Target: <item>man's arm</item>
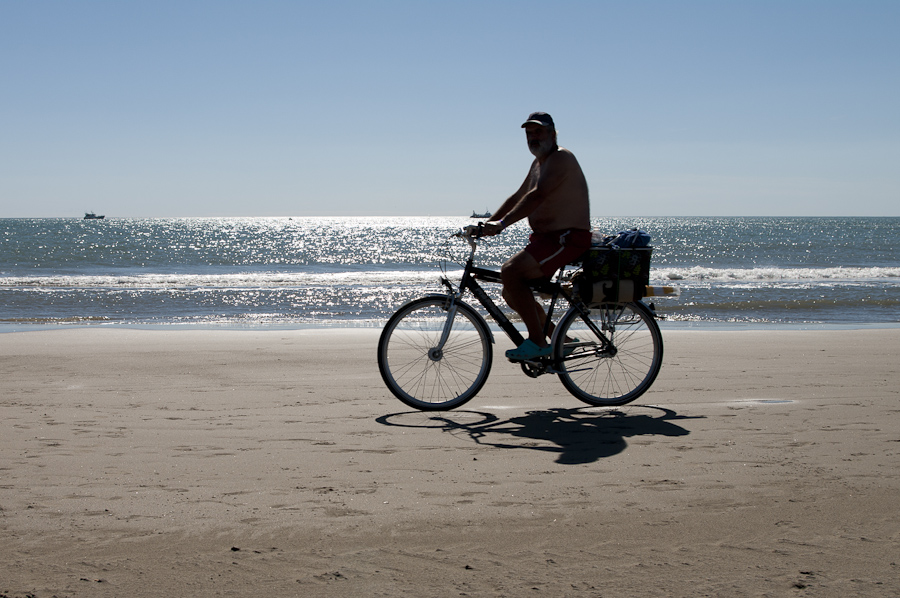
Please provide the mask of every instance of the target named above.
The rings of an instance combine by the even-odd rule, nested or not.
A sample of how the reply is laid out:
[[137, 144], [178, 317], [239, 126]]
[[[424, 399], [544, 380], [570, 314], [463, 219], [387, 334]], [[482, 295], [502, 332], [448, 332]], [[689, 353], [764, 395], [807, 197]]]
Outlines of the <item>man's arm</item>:
[[528, 192], [533, 185], [534, 171], [536, 164], [536, 160], [532, 165], [525, 179], [520, 187], [515, 193], [505, 200], [499, 209], [492, 215], [492, 221], [497, 222], [505, 217], [521, 200]]
[[520, 189], [513, 195], [507, 199], [485, 228], [485, 234], [490, 235], [498, 234], [506, 227], [532, 214], [540, 205], [565, 179], [574, 156], [566, 150], [561, 150], [550, 155], [541, 167], [540, 175], [534, 188], [529, 189], [534, 166]]

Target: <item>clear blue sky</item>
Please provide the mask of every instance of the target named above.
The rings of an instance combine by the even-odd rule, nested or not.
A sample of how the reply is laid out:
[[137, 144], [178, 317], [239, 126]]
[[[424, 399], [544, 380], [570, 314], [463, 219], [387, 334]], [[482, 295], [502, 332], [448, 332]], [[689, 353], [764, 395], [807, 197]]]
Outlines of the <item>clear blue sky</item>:
[[900, 215], [900, 2], [894, 0], [654, 1], [320, 1], [0, 1], [0, 217], [80, 216], [86, 209], [117, 216], [467, 215], [472, 210], [494, 209], [521, 184], [531, 160], [520, 125], [531, 110], [549, 111], [556, 119], [561, 144], [575, 152], [589, 180], [594, 216], [737, 215]]

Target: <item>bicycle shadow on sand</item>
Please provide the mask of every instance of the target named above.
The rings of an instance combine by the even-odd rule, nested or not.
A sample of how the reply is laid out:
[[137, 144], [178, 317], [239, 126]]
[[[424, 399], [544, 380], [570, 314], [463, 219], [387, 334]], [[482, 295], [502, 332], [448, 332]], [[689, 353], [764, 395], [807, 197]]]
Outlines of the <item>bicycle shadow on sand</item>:
[[627, 410], [620, 408], [591, 408], [535, 410], [520, 416], [502, 419], [492, 413], [464, 410], [448, 412], [432, 413], [414, 411], [384, 415], [376, 419], [382, 425], [404, 427], [438, 429], [445, 433], [466, 436], [479, 445], [505, 449], [523, 449], [557, 454], [556, 462], [562, 464], [580, 464], [591, 463], [623, 452], [628, 447], [627, 438], [661, 436], [673, 437], [690, 435], [690, 431], [674, 422], [693, 419], [700, 419], [705, 416], [683, 416], [670, 409], [654, 406], [629, 406]]

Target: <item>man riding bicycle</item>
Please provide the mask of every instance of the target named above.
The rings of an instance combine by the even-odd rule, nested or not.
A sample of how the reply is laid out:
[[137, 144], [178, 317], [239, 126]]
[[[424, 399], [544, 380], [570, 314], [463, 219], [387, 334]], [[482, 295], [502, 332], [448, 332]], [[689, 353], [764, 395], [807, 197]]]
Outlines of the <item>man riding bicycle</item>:
[[557, 134], [553, 120], [549, 114], [542, 112], [531, 113], [523, 126], [530, 151], [536, 157], [521, 187], [502, 204], [484, 228], [484, 235], [496, 235], [515, 222], [527, 218], [532, 231], [528, 245], [502, 265], [503, 298], [520, 316], [528, 331], [528, 338], [518, 347], [506, 352], [508, 359], [525, 360], [551, 355], [551, 348], [544, 330], [546, 317], [545, 309], [535, 300], [529, 281], [551, 277], [560, 267], [577, 259], [590, 248], [591, 240], [588, 186], [581, 168], [572, 152], [557, 145]]

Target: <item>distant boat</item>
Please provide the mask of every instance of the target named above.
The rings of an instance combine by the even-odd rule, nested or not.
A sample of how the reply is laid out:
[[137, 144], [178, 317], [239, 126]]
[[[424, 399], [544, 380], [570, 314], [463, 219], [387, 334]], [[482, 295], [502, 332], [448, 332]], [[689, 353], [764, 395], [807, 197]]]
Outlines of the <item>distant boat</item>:
[[92, 212], [86, 212], [84, 216], [84, 219], [104, 219], [106, 215], [98, 215]]
[[487, 211], [483, 213], [478, 213], [474, 211], [470, 217], [471, 218], [482, 218], [487, 219], [491, 217], [492, 216], [491, 212]]

